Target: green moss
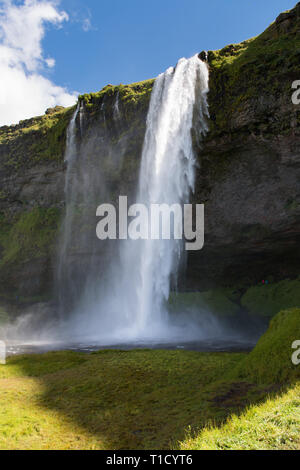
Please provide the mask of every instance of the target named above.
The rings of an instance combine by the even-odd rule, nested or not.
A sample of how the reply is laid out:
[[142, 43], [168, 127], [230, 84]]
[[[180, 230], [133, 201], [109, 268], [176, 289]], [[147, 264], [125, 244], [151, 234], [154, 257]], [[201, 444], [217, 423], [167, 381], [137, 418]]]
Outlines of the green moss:
[[295, 307], [300, 307], [300, 278], [293, 280], [286, 279], [276, 283], [271, 283], [267, 285], [252, 286], [245, 291], [244, 288], [240, 290], [234, 290], [230, 288], [218, 288], [203, 292], [175, 293], [171, 293], [169, 300], [169, 307], [172, 312], [185, 311], [191, 310], [200, 312], [205, 310], [210, 312], [217, 316], [231, 316], [238, 315], [242, 310], [247, 311], [250, 315], [259, 317], [270, 318], [277, 314], [280, 310]]
[[[46, 115], [22, 121], [17, 125], [0, 127], [0, 155], [5, 166], [14, 170], [30, 166], [44, 160], [62, 161], [65, 151], [67, 127], [75, 108], [65, 108], [57, 107], [47, 111]], [[81, 95], [78, 100], [83, 101], [87, 112], [87, 123], [92, 122], [92, 118], [98, 115], [105, 100], [107, 110], [106, 125], [111, 125], [115, 100], [118, 94], [123, 121], [128, 122], [133, 127], [139, 127], [140, 112], [144, 113], [148, 106], [154, 79], [128, 85], [107, 86], [97, 93]], [[0, 199], [5, 196], [1, 191]], [[115, 136], [116, 141], [121, 136]]]
[[295, 280], [284, 280], [277, 283], [265, 285], [255, 286], [248, 289], [241, 299], [241, 305], [252, 315], [257, 315], [267, 317], [272, 317], [279, 311], [283, 309], [295, 307], [300, 307], [300, 277]]
[[43, 160], [62, 160], [64, 155], [66, 139], [66, 131], [71, 116], [74, 111], [74, 108], [59, 109], [55, 112], [20, 122], [17, 126], [4, 126], [0, 128], [0, 155], [3, 159], [3, 163], [6, 167], [16, 169], [29, 166]]
[[39, 130], [39, 134], [44, 137], [38, 141], [40, 142], [34, 143], [31, 147], [31, 151], [35, 161], [38, 161], [43, 159], [60, 160], [63, 158], [65, 150], [66, 138], [66, 132], [71, 116], [74, 111], [74, 107], [70, 109], [50, 115], [52, 119], [46, 119], [44, 125]]
[[218, 289], [214, 289], [204, 292], [180, 293], [173, 293], [170, 295], [169, 302], [170, 310], [174, 312], [194, 310], [195, 311], [208, 311], [218, 316], [232, 316], [237, 314], [240, 309], [240, 307], [237, 302], [239, 295], [237, 292], [224, 288], [220, 288]]
[[[122, 118], [118, 124], [118, 133], [122, 134], [122, 131], [129, 126], [134, 129], [140, 127], [141, 116], [146, 116], [154, 80], [150, 79], [145, 81], [126, 85], [121, 84], [117, 86], [108, 85], [100, 91], [96, 93], [92, 93], [79, 96], [79, 101], [82, 101], [89, 115], [88, 120], [98, 116], [105, 117], [102, 124], [112, 132], [116, 126], [115, 121], [115, 103], [118, 98], [119, 110]], [[116, 141], [121, 136], [112, 134], [111, 139]]]
[[55, 208], [46, 209], [44, 208], [36, 208], [31, 211], [22, 214], [14, 223], [10, 224], [2, 216], [1, 232], [1, 236], [0, 240], [3, 252], [0, 264], [0, 269], [7, 265], [18, 264], [21, 262], [47, 255], [53, 247], [54, 241], [58, 231], [60, 216], [60, 211]]
[[300, 380], [300, 367], [293, 364], [292, 359], [293, 350], [292, 345], [296, 340], [300, 340], [300, 309], [293, 309], [285, 310], [280, 312], [271, 320], [269, 328], [265, 334], [263, 335], [254, 349], [238, 366], [235, 375], [241, 378], [263, 383], [282, 383], [286, 381], [291, 381], [296, 379]]
[[119, 92], [119, 99], [125, 104], [135, 104], [140, 102], [144, 100], [148, 100], [154, 83], [154, 79], [150, 79], [144, 81], [126, 85], [121, 84], [117, 86], [109, 85], [105, 86], [101, 91], [94, 93], [85, 94], [79, 96], [79, 101], [83, 101], [87, 109], [91, 108], [100, 102], [102, 103], [104, 98], [116, 97]]
[[[233, 129], [233, 119], [242, 111], [249, 113], [249, 106], [255, 109], [259, 94], [275, 102], [284, 96], [290, 101], [292, 80], [297, 78], [300, 55], [300, 37], [298, 33], [300, 22], [300, 16], [295, 16], [293, 23], [289, 31], [281, 31], [275, 23], [260, 35], [239, 44], [232, 44], [218, 51], [209, 51], [208, 55], [210, 68], [210, 93], [209, 98], [211, 118], [210, 122], [212, 135]], [[282, 116], [280, 121], [272, 119], [273, 116], [263, 115], [262, 120], [263, 127], [255, 129], [256, 123], [252, 122], [252, 127], [249, 131], [262, 133], [267, 136], [269, 134], [290, 132], [290, 116]]]
[[3, 323], [4, 324], [8, 321], [9, 317], [8, 313], [7, 313], [6, 309], [1, 306], [0, 307], [0, 327]]

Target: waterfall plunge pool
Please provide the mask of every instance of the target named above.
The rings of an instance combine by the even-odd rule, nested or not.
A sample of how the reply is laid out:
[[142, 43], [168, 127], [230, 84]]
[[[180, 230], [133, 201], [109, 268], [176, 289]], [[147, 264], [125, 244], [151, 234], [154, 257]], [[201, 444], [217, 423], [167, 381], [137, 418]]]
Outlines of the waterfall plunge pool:
[[136, 349], [150, 349], [157, 350], [161, 349], [170, 350], [186, 350], [204, 352], [250, 352], [254, 347], [257, 342], [248, 340], [239, 340], [235, 338], [228, 338], [224, 339], [220, 338], [212, 338], [204, 340], [179, 342], [181, 341], [170, 342], [139, 340], [128, 342], [122, 342], [111, 344], [105, 344], [82, 342], [33, 342], [24, 343], [11, 341], [7, 343], [7, 356], [27, 354], [39, 354], [54, 351], [58, 351], [67, 350], [86, 353], [92, 353], [101, 350], [107, 350], [111, 349], [128, 351]]

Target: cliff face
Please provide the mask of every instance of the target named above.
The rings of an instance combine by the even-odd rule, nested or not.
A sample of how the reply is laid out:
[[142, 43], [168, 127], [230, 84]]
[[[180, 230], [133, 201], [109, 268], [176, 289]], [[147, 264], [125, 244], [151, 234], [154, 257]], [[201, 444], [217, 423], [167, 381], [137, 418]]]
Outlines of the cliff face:
[[[213, 286], [249, 286], [269, 276], [278, 279], [296, 276], [299, 264], [300, 212], [299, 170], [300, 166], [300, 105], [293, 105], [291, 98], [293, 81], [300, 80], [300, 3], [292, 11], [282, 14], [260, 37], [235, 45], [230, 45], [219, 51], [209, 51], [210, 83], [209, 105], [211, 117], [209, 133], [198, 151], [199, 166], [194, 202], [206, 204], [206, 237], [204, 250], [189, 254], [185, 288], [204, 289]], [[57, 109], [42, 117], [23, 122], [17, 126], [0, 128], [0, 294], [11, 299], [32, 300], [51, 296], [56, 242], [64, 205], [65, 165], [63, 161], [67, 125], [74, 110]], [[109, 182], [111, 199], [120, 194], [132, 194], [137, 180], [148, 106], [153, 80], [127, 86], [105, 87], [100, 93], [79, 97], [84, 104], [85, 122], [84, 126], [85, 140], [89, 134], [98, 136], [91, 151], [105, 181]], [[115, 153], [122, 152], [122, 159], [116, 164], [110, 160], [110, 153], [104, 154], [102, 145], [105, 131], [111, 142]]]
[[209, 99], [211, 118], [211, 128], [199, 157], [200, 166], [198, 174], [196, 200], [206, 202], [206, 243], [202, 252], [193, 254], [189, 259], [189, 283], [244, 285], [248, 285], [269, 277], [282, 278], [296, 275], [299, 269], [300, 201], [300, 106], [292, 103], [292, 83], [300, 78], [300, 2], [292, 11], [281, 14], [265, 32], [258, 37], [240, 44], [228, 46], [217, 52], [209, 51], [208, 58], [211, 70]]
[[[65, 203], [65, 183], [66, 165], [64, 161], [67, 127], [76, 108], [65, 109], [55, 108], [44, 116], [25, 121], [16, 126], [0, 128], [0, 179], [1, 183], [0, 200], [0, 296], [9, 300], [29, 302], [52, 298], [53, 293], [54, 269], [57, 256], [57, 244]], [[138, 178], [139, 162], [144, 135], [147, 112], [153, 81], [150, 80], [127, 86], [108, 86], [98, 93], [81, 96], [80, 100], [84, 103], [84, 126], [80, 128], [80, 115], [77, 116], [77, 141], [83, 145], [88, 165], [95, 174], [99, 175], [99, 187], [105, 186], [106, 200], [114, 200], [120, 194], [129, 194], [133, 192]], [[93, 214], [95, 215], [96, 207], [103, 202], [101, 198], [94, 201]], [[78, 256], [78, 269], [82, 270], [83, 258]], [[92, 232], [95, 239], [96, 217]]]
[[63, 155], [65, 147], [65, 138], [66, 130], [71, 114], [70, 110], [60, 110], [52, 114], [22, 122], [16, 126], [9, 127], [5, 126], [0, 129], [0, 179], [1, 183], [0, 200], [0, 273], [1, 295], [17, 301], [21, 297], [40, 297], [51, 291], [51, 280], [53, 245], [53, 241], [57, 234], [61, 211], [64, 205], [64, 174]]

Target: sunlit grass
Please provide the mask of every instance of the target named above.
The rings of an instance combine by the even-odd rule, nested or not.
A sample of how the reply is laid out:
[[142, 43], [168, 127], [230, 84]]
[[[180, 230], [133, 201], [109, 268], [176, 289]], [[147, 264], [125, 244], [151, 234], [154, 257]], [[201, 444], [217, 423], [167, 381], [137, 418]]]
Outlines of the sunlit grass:
[[[178, 448], [180, 440], [185, 447], [202, 445], [201, 435], [196, 441], [185, 437], [188, 428], [195, 435], [210, 422], [220, 425], [233, 413], [238, 413], [251, 403], [264, 399], [267, 394], [265, 386], [238, 382], [229, 376], [245, 358], [245, 354], [235, 353], [223, 353], [213, 354], [183, 351], [159, 351], [143, 350], [130, 352], [114, 351], [105, 351], [89, 355], [71, 352], [61, 352], [9, 358], [6, 366], [0, 366], [0, 449], [159, 449]], [[299, 404], [299, 388], [294, 390], [293, 400], [285, 401], [285, 411], [294, 399], [295, 406]], [[291, 414], [291, 436], [296, 425]], [[283, 432], [289, 424], [288, 416], [284, 422]], [[248, 412], [244, 427], [252, 419]], [[269, 436], [271, 445], [277, 446], [276, 441]], [[274, 398], [280, 411], [280, 399]], [[270, 408], [274, 405], [270, 402], [264, 406]], [[249, 447], [254, 442], [251, 436]], [[238, 438], [235, 445], [240, 446]], [[233, 425], [238, 426], [236, 419]]]
[[[210, 404], [210, 386], [231, 369], [243, 358], [243, 354], [208, 354], [180, 351], [134, 351], [130, 352], [106, 351], [98, 354], [87, 355], [76, 353], [54, 353], [10, 358], [7, 365], [0, 368], [0, 449], [86, 449], [169, 448], [176, 439], [184, 436], [185, 429], [189, 426], [197, 426], [215, 415]], [[221, 415], [227, 416], [225, 410]]]
[[234, 415], [229, 419], [227, 423], [220, 427], [207, 427], [199, 433], [196, 437], [188, 436], [181, 444], [181, 449], [210, 450], [281, 450], [300, 450], [300, 381], [296, 386], [291, 387], [289, 391], [276, 398], [271, 398], [261, 405], [253, 406], [240, 416]]
[[300, 309], [290, 309], [279, 313], [272, 321], [269, 329], [251, 353], [204, 353], [180, 350], [142, 350], [128, 351], [108, 350], [90, 354], [71, 352], [54, 352], [45, 354], [10, 357], [6, 366], [0, 366], [0, 449], [131, 449], [210, 448], [223, 449], [298, 448], [300, 432], [300, 368], [291, 362], [293, 340], [300, 338]]

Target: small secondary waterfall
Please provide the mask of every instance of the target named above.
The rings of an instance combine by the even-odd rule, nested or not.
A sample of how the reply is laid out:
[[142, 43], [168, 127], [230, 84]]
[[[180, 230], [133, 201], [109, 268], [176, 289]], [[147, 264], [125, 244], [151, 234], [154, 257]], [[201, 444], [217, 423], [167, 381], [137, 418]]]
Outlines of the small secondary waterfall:
[[[76, 186], [78, 182], [76, 176], [76, 171], [75, 167], [77, 154], [76, 129], [76, 122], [78, 114], [81, 128], [83, 117], [83, 110], [79, 103], [72, 117], [67, 130], [66, 151], [64, 161], [66, 165], [65, 189], [66, 205], [66, 211], [62, 227], [58, 253], [57, 282], [57, 288], [60, 308], [63, 310], [64, 304], [63, 300], [66, 281], [69, 281], [70, 273], [67, 260], [69, 252], [72, 233], [74, 214], [74, 204], [78, 191]], [[68, 282], [69, 286], [71, 286], [72, 282]], [[61, 315], [63, 315], [63, 311], [60, 311]]]
[[[78, 215], [78, 206], [81, 218], [85, 208], [93, 207], [93, 217], [97, 206], [102, 202], [110, 202], [98, 189], [101, 185], [101, 173], [89, 169], [89, 160], [85, 149], [96, 147], [94, 142], [81, 143], [82, 149], [76, 149], [76, 121], [82, 129], [84, 125], [83, 109], [77, 108], [70, 123], [68, 131], [66, 157], [68, 167], [66, 179], [66, 195], [67, 207], [60, 246], [58, 274], [61, 298], [71, 289], [79, 301], [68, 321], [68, 330], [79, 336], [91, 336], [100, 340], [110, 338], [118, 339], [161, 338], [170, 330], [167, 305], [170, 292], [171, 281], [175, 283], [183, 248], [183, 240], [166, 240], [122, 240], [113, 242], [118, 248], [120, 255], [100, 264], [91, 247], [94, 242], [103, 243], [96, 239], [94, 224], [93, 234], [94, 240], [87, 241], [78, 235], [74, 242], [74, 221]], [[206, 133], [208, 113], [207, 99], [209, 72], [206, 64], [195, 56], [189, 59], [181, 59], [175, 68], [170, 68], [156, 79], [150, 100], [136, 198], [137, 202], [145, 204], [184, 204], [189, 202], [190, 194], [194, 190], [196, 161], [193, 149], [192, 129], [196, 131], [195, 138]], [[75, 256], [90, 249], [90, 262], [86, 268], [84, 287], [73, 281], [72, 264], [68, 258], [70, 251]], [[113, 117], [119, 122], [122, 118], [119, 106], [119, 94], [113, 104]], [[111, 144], [104, 131], [98, 141], [110, 148]], [[91, 225], [91, 220], [85, 219], [83, 226]], [[97, 271], [103, 273], [101, 278], [97, 275]], [[104, 112], [103, 102], [100, 112]], [[65, 302], [60, 307], [64, 308]]]
[[57, 265], [57, 288], [59, 299], [59, 306], [62, 307], [63, 285], [63, 279], [67, 274], [65, 270], [66, 264], [66, 260], [68, 249], [68, 245], [71, 234], [70, 232], [72, 227], [72, 218], [73, 214], [72, 209], [72, 195], [73, 191], [72, 174], [73, 165], [76, 157], [76, 120], [80, 107], [79, 103], [72, 117], [67, 130], [66, 149], [64, 161], [67, 166], [65, 181], [66, 211], [62, 227], [59, 246]]

